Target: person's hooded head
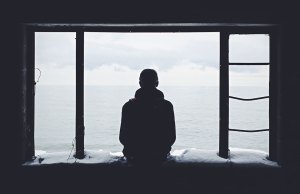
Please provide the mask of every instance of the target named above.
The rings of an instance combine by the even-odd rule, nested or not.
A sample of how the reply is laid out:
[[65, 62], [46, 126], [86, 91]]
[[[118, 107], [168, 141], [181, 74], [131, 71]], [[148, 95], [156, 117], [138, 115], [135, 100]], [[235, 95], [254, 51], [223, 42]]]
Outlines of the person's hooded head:
[[157, 87], [159, 83], [158, 78], [157, 72], [155, 70], [151, 69], [144, 69], [140, 74], [139, 81], [139, 85], [140, 83], [141, 88], [146, 89], [153, 89]]

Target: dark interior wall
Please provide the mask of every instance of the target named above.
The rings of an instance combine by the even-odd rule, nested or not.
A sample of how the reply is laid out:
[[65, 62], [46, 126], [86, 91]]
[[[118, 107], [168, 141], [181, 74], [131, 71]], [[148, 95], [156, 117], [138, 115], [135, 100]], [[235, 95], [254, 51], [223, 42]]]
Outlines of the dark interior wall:
[[289, 164], [298, 166], [300, 163], [300, 126], [299, 121], [300, 115], [300, 92], [299, 88], [300, 80], [300, 63], [299, 59], [300, 55], [300, 47], [299, 49], [300, 40], [299, 33], [300, 35], [299, 21], [298, 24], [292, 22], [288, 22], [290, 23], [285, 25], [283, 43], [283, 65], [282, 70], [283, 80], [282, 84], [283, 84], [282, 90], [283, 100], [283, 139], [282, 137], [284, 148], [283, 152], [286, 158], [286, 162]]
[[216, 1], [192, 3], [185, 1], [180, 2], [176, 1], [171, 2], [157, 3], [151, 1], [135, 3], [129, 3], [125, 1], [105, 3], [103, 1], [93, 2], [85, 1], [80, 3], [73, 1], [56, 3], [52, 1], [43, 2], [39, 1], [32, 3], [25, 1], [7, 4], [6, 11], [1, 13], [3, 30], [2, 31], [4, 39], [2, 43], [5, 47], [5, 53], [4, 57], [6, 72], [1, 81], [5, 83], [4, 90], [4, 104], [5, 118], [1, 130], [8, 135], [3, 135], [2, 148], [9, 147], [9, 149], [3, 149], [5, 154], [11, 158], [7, 164], [18, 164], [22, 147], [21, 140], [21, 129], [24, 124], [24, 118], [25, 110], [21, 108], [23, 91], [22, 89], [24, 70], [22, 62], [21, 44], [21, 29], [19, 24], [23, 22], [33, 22], [70, 23], [74, 22], [83, 23], [155, 23], [159, 22], [164, 23], [178, 23], [182, 22], [193, 23], [211, 23], [277, 23], [282, 25], [282, 40], [281, 44], [282, 54], [281, 60], [282, 64], [282, 93], [282, 139], [281, 143], [282, 153], [284, 157], [283, 163], [287, 165], [295, 165], [300, 164], [300, 152], [298, 148], [300, 147], [300, 125], [299, 121], [300, 115], [300, 104], [298, 100], [300, 96], [299, 88], [300, 78], [300, 66], [298, 58], [300, 55], [299, 21], [300, 15], [297, 10], [297, 6], [285, 3], [279, 4], [269, 1], [255, 1], [230, 2], [232, 1]]
[[[171, 188], [175, 192], [183, 193], [195, 188], [213, 189], [216, 193], [234, 191], [233, 193], [258, 193], [268, 193], [268, 191], [283, 193], [297, 193], [299, 189], [300, 139], [300, 94], [299, 90], [300, 80], [300, 27], [298, 6], [286, 3], [277, 4], [273, 1], [262, 1], [254, 0], [235, 3], [231, 1], [216, 1], [192, 3], [188, 1], [173, 1], [156, 3], [152, 1], [134, 3], [110, 1], [110, 3], [84, 1], [80, 2], [72, 1], [66, 2], [44, 1], [28, 2], [30, 1], [11, 2], [6, 6], [2, 6], [1, 17], [1, 74], [0, 78], [3, 86], [1, 93], [1, 145], [1, 174], [9, 184], [2, 182], [1, 186], [6, 186], [14, 191], [20, 189], [27, 192], [42, 191], [47, 193], [44, 188], [48, 188], [51, 193], [62, 191], [69, 192], [84, 192], [90, 189], [99, 189], [99, 185], [109, 189], [114, 188], [118, 193], [127, 188], [128, 191], [138, 191], [146, 186], [153, 186], [152, 182], [155, 175], [147, 177], [141, 173], [136, 174], [128, 169], [112, 169], [108, 168], [67, 166], [36, 168], [26, 168], [20, 167], [21, 155], [23, 146], [22, 140], [26, 111], [22, 106], [27, 101], [24, 97], [26, 92], [22, 86], [25, 81], [26, 70], [22, 61], [24, 57], [21, 51], [24, 44], [20, 44], [22, 41], [20, 23], [25, 22], [31, 22], [70, 23], [74, 22], [83, 23], [154, 23], [158, 22], [167, 23], [178, 23], [183, 22], [194, 23], [276, 23], [282, 25], [281, 55], [281, 93], [282, 97], [281, 122], [282, 132], [281, 145], [284, 167], [281, 172], [265, 169], [220, 169], [216, 168], [210, 169], [171, 169], [162, 175], [162, 182], [167, 181], [168, 185], [163, 184], [165, 192]], [[140, 181], [141, 185], [137, 187], [133, 182], [125, 184], [133, 180]], [[132, 176], [135, 179], [127, 179]]]

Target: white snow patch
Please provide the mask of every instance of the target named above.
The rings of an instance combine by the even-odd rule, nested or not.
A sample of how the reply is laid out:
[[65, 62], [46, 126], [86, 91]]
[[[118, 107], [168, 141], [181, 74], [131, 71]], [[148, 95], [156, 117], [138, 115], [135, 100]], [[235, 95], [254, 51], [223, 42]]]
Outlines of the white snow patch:
[[185, 152], [186, 154], [186, 149], [183, 149], [179, 150], [175, 150], [170, 154], [175, 157], [179, 157], [183, 155]]
[[[202, 166], [222, 166], [226, 167], [235, 166], [240, 166], [271, 167], [275, 167], [279, 165], [275, 162], [268, 160], [268, 154], [262, 151], [245, 149], [234, 148], [230, 148], [230, 156], [227, 160], [218, 156], [218, 151], [214, 150], [204, 150], [193, 148], [187, 148], [189, 149], [174, 150], [170, 155], [164, 165], [173, 164], [177, 165], [184, 164], [190, 164]], [[70, 156], [70, 152], [62, 152], [48, 153], [44, 151], [40, 150], [36, 150], [36, 158], [32, 161], [24, 163], [24, 165], [41, 165], [46, 164], [69, 163], [96, 164], [109, 164], [116, 163], [122, 165], [127, 164], [127, 163], [123, 156], [122, 152], [112, 152], [101, 150], [85, 150], [85, 159], [75, 159], [73, 152]]]
[[123, 153], [121, 152], [113, 152], [115, 153], [111, 152], [110, 153], [111, 155], [117, 157], [122, 157], [123, 155]]
[[218, 164], [229, 165], [226, 163], [230, 162], [226, 159], [222, 158], [218, 156], [217, 151], [213, 150], [203, 150], [194, 148], [190, 148], [188, 149], [180, 150], [176, 150], [171, 153], [171, 157], [173, 157], [176, 163], [186, 163], [201, 164], [214, 165]]
[[35, 154], [36, 156], [39, 155], [47, 153], [45, 152], [47, 151], [39, 150], [35, 150]]
[[121, 152], [113, 153], [107, 151], [99, 150], [98, 151], [94, 150], [86, 150], [85, 153], [85, 158], [83, 159], [77, 159], [75, 158], [73, 152], [70, 156], [70, 152], [64, 152], [46, 153], [45, 151], [41, 151], [37, 152], [35, 160], [34, 160], [30, 162], [27, 162], [23, 165], [34, 165], [47, 164], [68, 163], [84, 163], [88, 164], [99, 163], [111, 163], [119, 161], [123, 155]]
[[279, 165], [275, 162], [268, 160], [268, 154], [265, 152], [257, 150], [246, 149], [234, 148], [230, 148], [230, 160], [233, 166], [272, 166], [274, 167]]

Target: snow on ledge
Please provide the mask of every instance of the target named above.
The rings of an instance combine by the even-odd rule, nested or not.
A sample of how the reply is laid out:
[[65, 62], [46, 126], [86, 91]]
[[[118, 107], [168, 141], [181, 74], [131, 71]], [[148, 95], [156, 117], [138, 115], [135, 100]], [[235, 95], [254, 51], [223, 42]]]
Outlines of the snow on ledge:
[[[204, 150], [193, 148], [187, 148], [189, 149], [176, 150], [172, 151], [168, 159], [164, 164], [165, 166], [172, 165], [180, 166], [181, 165], [213, 166], [218, 166], [229, 167], [234, 166], [257, 167], [278, 167], [277, 163], [267, 159], [268, 155], [266, 152], [255, 150], [244, 149], [234, 148], [230, 148], [230, 156], [227, 160], [218, 156], [217, 151], [213, 150]], [[25, 166], [40, 165], [49, 164], [68, 163], [72, 164], [76, 163], [83, 164], [115, 164], [129, 166], [129, 165], [124, 158], [122, 152], [117, 152], [113, 153], [108, 151], [100, 150], [87, 150], [85, 159], [76, 159], [73, 155], [68, 152], [61, 152], [49, 153], [40, 150], [36, 150], [36, 158], [32, 161], [24, 163]]]

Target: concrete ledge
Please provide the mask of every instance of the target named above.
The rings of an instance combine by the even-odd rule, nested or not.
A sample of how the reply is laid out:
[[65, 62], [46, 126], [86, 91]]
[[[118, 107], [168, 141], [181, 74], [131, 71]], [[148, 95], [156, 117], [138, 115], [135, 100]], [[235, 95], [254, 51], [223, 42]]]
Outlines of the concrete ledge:
[[[230, 156], [227, 160], [218, 156], [217, 151], [213, 150], [203, 150], [192, 148], [188, 149], [178, 150], [174, 150], [171, 154], [166, 162], [161, 166], [164, 167], [195, 166], [202, 167], [223, 167], [227, 168], [234, 167], [252, 167], [275, 168], [279, 167], [277, 163], [267, 159], [268, 157], [267, 153], [261, 151], [244, 149], [232, 148], [230, 150]], [[99, 150], [98, 151], [92, 150], [87, 150], [85, 158], [80, 160], [75, 158], [71, 153], [65, 152], [48, 153], [41, 151], [37, 151], [35, 160], [28, 162], [24, 163], [23, 166], [33, 166], [56, 165], [60, 164], [69, 165], [80, 165], [115, 166], [129, 167], [131, 166], [126, 160], [123, 156], [121, 152], [112, 153], [107, 151]]]

